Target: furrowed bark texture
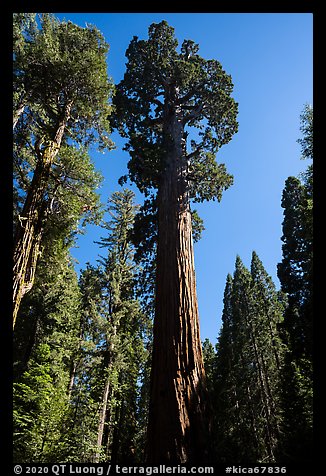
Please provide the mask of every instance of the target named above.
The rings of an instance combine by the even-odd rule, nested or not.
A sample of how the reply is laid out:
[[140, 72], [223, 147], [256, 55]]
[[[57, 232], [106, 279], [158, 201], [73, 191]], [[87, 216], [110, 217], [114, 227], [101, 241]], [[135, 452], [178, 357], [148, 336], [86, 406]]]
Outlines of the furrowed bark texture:
[[168, 463], [198, 463], [205, 460], [206, 446], [205, 435], [207, 430], [206, 411], [207, 402], [204, 370], [199, 329], [191, 219], [186, 179], [186, 167], [183, 143], [183, 128], [181, 118], [177, 108], [170, 105], [175, 103], [173, 95], [177, 93], [175, 87], [170, 87], [170, 98], [167, 94], [165, 116], [166, 160], [161, 182], [158, 192], [158, 203], [159, 233], [157, 258], [156, 309], [154, 328], [154, 336], [151, 381], [151, 393], [149, 417], [147, 459], [148, 464]]
[[13, 269], [13, 327], [15, 327], [16, 319], [23, 296], [32, 289], [41, 242], [43, 231], [45, 209], [44, 196], [48, 183], [50, 170], [54, 159], [57, 154], [60, 147], [66, 125], [69, 118], [72, 103], [68, 103], [63, 117], [59, 123], [54, 138], [42, 151], [38, 150], [38, 161], [34, 173], [31, 185], [28, 191], [24, 206], [18, 222], [14, 242]]
[[37, 165], [34, 174], [30, 190], [25, 203], [23, 211], [19, 218], [20, 222], [17, 226], [14, 249], [13, 263], [13, 325], [14, 327], [21, 301], [24, 295], [32, 289], [34, 279], [36, 266], [39, 253], [42, 233], [42, 224], [44, 216], [44, 208], [43, 199], [45, 184], [47, 180], [50, 163], [47, 161]]

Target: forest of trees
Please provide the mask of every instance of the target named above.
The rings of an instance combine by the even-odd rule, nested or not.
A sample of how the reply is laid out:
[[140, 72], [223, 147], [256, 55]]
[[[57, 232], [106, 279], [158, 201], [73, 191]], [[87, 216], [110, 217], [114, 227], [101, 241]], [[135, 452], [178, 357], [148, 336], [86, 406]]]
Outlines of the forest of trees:
[[[312, 461], [313, 340], [312, 315], [313, 107], [304, 105], [301, 117], [301, 158], [311, 161], [302, 175], [287, 178], [279, 205], [283, 208], [282, 240], [282, 260], [277, 267], [280, 289], [274, 283], [254, 250], [249, 270], [236, 255], [234, 273], [226, 277], [221, 330], [216, 329], [217, 345], [200, 339], [193, 242], [198, 241], [204, 224], [192, 204], [209, 200], [221, 200], [223, 192], [234, 183], [224, 164], [216, 162], [217, 151], [237, 133], [237, 104], [232, 97], [233, 81], [216, 59], [207, 60], [198, 55], [199, 46], [191, 40], [184, 40], [179, 50], [173, 28], [164, 21], [149, 26], [147, 41], [133, 36], [128, 48], [125, 75], [117, 85], [112, 83], [106, 62], [109, 46], [96, 26], [79, 27], [71, 22], [59, 21], [53, 14], [15, 13], [13, 17], [13, 156], [14, 189], [13, 318], [14, 335], [13, 378], [13, 441], [14, 463], [105, 462], [130, 464], [191, 463], [283, 463]], [[125, 150], [129, 152], [128, 175], [121, 177], [116, 189], [103, 205], [97, 190], [103, 178], [92, 162], [92, 150], [110, 151], [114, 146], [110, 136], [114, 129], [125, 138]], [[88, 223], [101, 227], [100, 256], [77, 275], [71, 250]], [[125, 184], [133, 182], [145, 198], [139, 205], [133, 192]]]

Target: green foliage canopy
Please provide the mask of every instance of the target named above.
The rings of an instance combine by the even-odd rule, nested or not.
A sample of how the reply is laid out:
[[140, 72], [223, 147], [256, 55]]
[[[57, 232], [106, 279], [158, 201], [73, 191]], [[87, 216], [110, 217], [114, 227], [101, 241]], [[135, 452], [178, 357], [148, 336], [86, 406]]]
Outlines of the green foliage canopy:
[[[176, 111], [184, 129], [184, 155], [189, 164], [188, 176], [190, 196], [197, 201], [215, 199], [221, 200], [221, 191], [231, 185], [232, 177], [227, 173], [223, 164], [218, 165], [214, 159], [216, 153], [222, 145], [228, 143], [237, 129], [237, 104], [231, 96], [233, 86], [231, 77], [226, 74], [217, 60], [205, 60], [197, 54], [199, 46], [190, 40], [183, 40], [180, 52], [177, 51], [178, 43], [174, 35], [174, 29], [165, 21], [149, 26], [148, 40], [140, 40], [134, 36], [126, 52], [127, 62], [126, 72], [122, 81], [118, 84], [114, 102], [116, 109], [114, 124], [123, 136], [129, 138], [126, 147], [131, 157], [128, 166], [130, 179], [134, 181], [142, 192], [148, 195], [152, 188], [158, 188], [161, 173], [165, 166], [166, 145], [170, 138], [166, 136], [164, 125], [168, 114]], [[172, 83], [177, 94], [172, 101], [169, 96], [168, 90]], [[186, 143], [189, 132], [195, 132], [190, 143], [190, 150], [186, 151]]]

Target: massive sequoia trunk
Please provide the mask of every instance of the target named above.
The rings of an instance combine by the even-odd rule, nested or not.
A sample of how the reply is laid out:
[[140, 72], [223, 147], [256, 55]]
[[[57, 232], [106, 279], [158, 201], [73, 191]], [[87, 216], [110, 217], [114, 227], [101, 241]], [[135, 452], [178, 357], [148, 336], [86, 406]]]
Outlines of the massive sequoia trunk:
[[59, 122], [53, 140], [49, 141], [41, 151], [41, 143], [36, 148], [38, 159], [31, 185], [28, 191], [24, 206], [17, 225], [14, 242], [13, 269], [13, 326], [14, 328], [22, 297], [32, 289], [43, 231], [45, 211], [44, 195], [48, 184], [50, 170], [56, 155], [60, 147], [67, 122], [69, 121], [72, 103], [70, 101], [66, 106], [63, 116]]
[[177, 88], [172, 83], [166, 87], [164, 119], [165, 161], [158, 193], [158, 218], [159, 228], [157, 258], [156, 307], [152, 365], [147, 457], [148, 464], [171, 463], [195, 463], [204, 462], [206, 455], [206, 436], [208, 423], [206, 416], [207, 401], [204, 370], [200, 338], [193, 249], [191, 215], [187, 190], [186, 172], [187, 167], [183, 137], [184, 133], [181, 112], [177, 105]]

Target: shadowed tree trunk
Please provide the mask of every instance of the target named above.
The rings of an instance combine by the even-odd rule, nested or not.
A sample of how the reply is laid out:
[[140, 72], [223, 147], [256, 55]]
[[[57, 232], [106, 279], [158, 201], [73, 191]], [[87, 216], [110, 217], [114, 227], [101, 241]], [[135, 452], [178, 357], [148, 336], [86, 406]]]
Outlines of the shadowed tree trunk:
[[13, 114], [13, 130], [14, 130], [17, 124], [20, 117], [23, 113], [25, 109], [26, 103], [27, 103], [26, 99], [22, 97]]
[[167, 89], [165, 105], [164, 136], [166, 140], [165, 170], [162, 175], [158, 193], [158, 215], [159, 229], [157, 259], [156, 308], [154, 327], [153, 358], [152, 363], [150, 405], [148, 432], [148, 464], [169, 463], [197, 463], [205, 459], [206, 449], [205, 435], [207, 424], [205, 412], [207, 404], [204, 368], [200, 337], [195, 275], [191, 217], [186, 178], [186, 163], [183, 144], [183, 127], [180, 110], [176, 105], [177, 88], [172, 83]]
[[100, 408], [98, 428], [97, 439], [97, 449], [95, 457], [95, 462], [99, 463], [100, 459], [100, 451], [103, 442], [104, 430], [107, 417], [107, 410], [109, 398], [110, 390], [110, 376], [108, 373], [105, 383], [102, 400]]

